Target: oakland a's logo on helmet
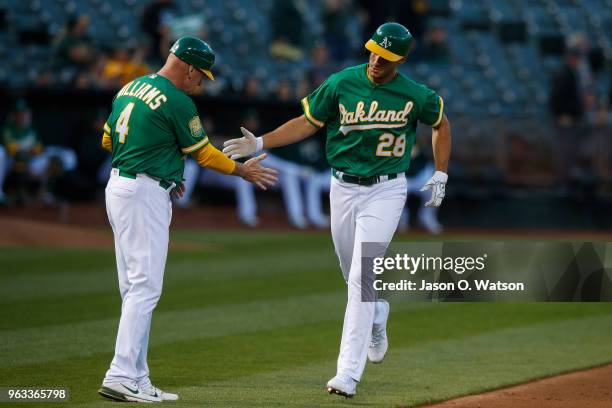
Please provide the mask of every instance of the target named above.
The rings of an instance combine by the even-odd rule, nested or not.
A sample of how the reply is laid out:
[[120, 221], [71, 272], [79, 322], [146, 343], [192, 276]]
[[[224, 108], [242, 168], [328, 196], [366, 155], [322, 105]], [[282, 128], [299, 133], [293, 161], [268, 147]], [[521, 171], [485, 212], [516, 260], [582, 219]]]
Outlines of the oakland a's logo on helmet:
[[388, 40], [388, 37], [384, 37], [384, 39], [380, 42], [380, 46], [384, 47], [385, 49], [391, 46], [392, 44], [392, 42]]
[[392, 22], [388, 22], [380, 26], [366, 43], [364, 47], [372, 53], [376, 54], [389, 61], [398, 62], [403, 58], [407, 57], [411, 49], [413, 39], [411, 34], [405, 27], [400, 24]]

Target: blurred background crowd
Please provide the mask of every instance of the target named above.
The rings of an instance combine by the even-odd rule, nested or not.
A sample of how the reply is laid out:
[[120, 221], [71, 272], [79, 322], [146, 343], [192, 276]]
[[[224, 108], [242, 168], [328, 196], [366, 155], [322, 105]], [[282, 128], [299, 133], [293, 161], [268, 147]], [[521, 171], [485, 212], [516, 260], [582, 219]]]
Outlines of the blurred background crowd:
[[[217, 54], [214, 82], [207, 82], [195, 99], [205, 128], [215, 145], [238, 135], [240, 124], [257, 134], [269, 130], [301, 112], [298, 101], [338, 69], [367, 61], [363, 44], [379, 24], [391, 20], [408, 26], [417, 43], [401, 71], [440, 92], [453, 128], [453, 148], [447, 199], [440, 214], [423, 208], [418, 190], [432, 171], [429, 128], [418, 128], [419, 137], [409, 174], [411, 194], [401, 229], [419, 226], [435, 234], [443, 227], [507, 227], [612, 229], [612, 0], [153, 0], [0, 0], [0, 121], [2, 128], [0, 155], [0, 203], [6, 206], [45, 205], [99, 201], [110, 170], [109, 156], [100, 148], [101, 132], [115, 91], [132, 79], [160, 68], [174, 39], [186, 34], [197, 35], [209, 42]], [[325, 136], [323, 132], [297, 145], [271, 151], [268, 164], [281, 170], [278, 192], [260, 194], [243, 181], [201, 169], [192, 161], [186, 161], [187, 196], [177, 203], [179, 207], [234, 205], [238, 219], [247, 226], [258, 226], [258, 207], [274, 210], [296, 228], [328, 228], [326, 195], [329, 188], [329, 171], [324, 157]]]

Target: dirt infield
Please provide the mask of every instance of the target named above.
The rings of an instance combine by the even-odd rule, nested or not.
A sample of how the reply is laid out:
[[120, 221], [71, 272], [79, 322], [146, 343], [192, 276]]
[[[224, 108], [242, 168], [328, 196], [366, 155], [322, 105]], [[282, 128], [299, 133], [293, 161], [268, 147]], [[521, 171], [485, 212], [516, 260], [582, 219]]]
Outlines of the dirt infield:
[[5, 247], [37, 247], [90, 248], [113, 248], [112, 234], [108, 231], [97, 230], [76, 226], [62, 224], [54, 222], [28, 220], [16, 217], [0, 216], [0, 246]]
[[[8, 217], [12, 219], [20, 219], [42, 221], [82, 227], [99, 227], [110, 230], [104, 203], [94, 204], [87, 203], [85, 204], [74, 204], [61, 207], [20, 207], [0, 208], [0, 217]], [[172, 228], [209, 229], [238, 229], [245, 228], [236, 217], [234, 208], [228, 207], [201, 207], [190, 209], [182, 209], [174, 206], [172, 218]], [[285, 229], [289, 228], [284, 214], [281, 215], [275, 212], [263, 210], [260, 215], [260, 227], [266, 229]]]
[[512, 387], [476, 395], [469, 396], [447, 401], [442, 403], [427, 406], [427, 408], [538, 408], [612, 408], [612, 364], [587, 370], [571, 373], [548, 378]]
[[[56, 222], [23, 219], [23, 218], [4, 216], [0, 215], [0, 247], [58, 248], [114, 249], [113, 239], [110, 226], [101, 227], [72, 225]], [[170, 244], [170, 250], [197, 251], [216, 251], [215, 246], [207, 243], [180, 241], [172, 240]]]
[[[63, 207], [0, 207], [0, 217], [14, 219], [33, 220], [82, 227], [94, 227], [100, 231], [110, 231], [105, 209], [103, 203], [78, 203]], [[524, 229], [462, 228], [449, 228], [444, 231], [453, 236], [461, 235], [474, 239], [480, 239], [483, 235], [488, 239], [497, 238], [501, 240], [527, 237], [534, 240], [541, 239], [550, 239], [612, 241], [612, 233], [608, 231], [573, 231], [535, 229], [531, 230]], [[214, 229], [247, 230], [252, 229], [241, 224], [236, 215], [235, 209], [231, 207], [199, 207], [188, 209], [180, 209], [175, 206], [173, 210], [172, 224], [171, 229], [177, 228], [184, 229]], [[259, 221], [258, 230], [297, 230], [288, 224], [285, 212], [263, 207], [258, 213]], [[412, 237], [431, 237], [422, 229], [415, 228], [406, 233]], [[319, 231], [312, 228], [308, 228], [304, 231]], [[320, 233], [330, 233], [327, 229]]]
[[[26, 218], [16, 214], [7, 215], [6, 212], [0, 212], [0, 247], [58, 248], [113, 249], [114, 247], [112, 232], [105, 215], [104, 210], [99, 208], [86, 211], [73, 212], [76, 220], [60, 222], [57, 217], [57, 210], [42, 209]], [[171, 240], [170, 245], [170, 250], [211, 250], [215, 251], [215, 245], [206, 243]], [[188, 220], [182, 220], [183, 225], [188, 225]]]
[[[0, 247], [79, 248], [113, 248], [112, 234], [104, 206], [95, 204], [78, 204], [62, 207], [47, 207], [43, 206], [0, 208]], [[233, 208], [210, 208], [178, 209], [174, 208], [171, 229], [248, 229], [237, 220]], [[262, 229], [285, 230], [290, 228], [284, 218], [272, 213], [266, 213], [260, 225]], [[215, 250], [212, 244], [179, 241], [173, 240], [170, 244], [171, 250]]]

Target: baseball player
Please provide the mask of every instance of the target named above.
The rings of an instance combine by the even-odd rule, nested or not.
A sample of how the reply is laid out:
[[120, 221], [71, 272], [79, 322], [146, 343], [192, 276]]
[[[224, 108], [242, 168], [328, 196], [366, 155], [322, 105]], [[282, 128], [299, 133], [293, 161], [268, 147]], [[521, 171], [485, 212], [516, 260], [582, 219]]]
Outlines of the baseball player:
[[211, 145], [199, 119], [195, 105], [189, 96], [199, 87], [204, 77], [214, 80], [210, 70], [216, 57], [207, 43], [195, 37], [181, 37], [171, 48], [166, 63], [158, 73], [137, 78], [123, 87], [114, 98], [111, 113], [104, 127], [102, 145], [112, 152], [112, 169], [105, 193], [107, 213], [114, 235], [116, 258], [122, 306], [114, 357], [98, 392], [104, 397], [120, 401], [153, 402], [178, 399], [178, 395], [162, 391], [152, 385], [147, 364], [147, 351], [152, 312], [160, 298], [169, 238], [169, 228], [172, 210], [170, 198], [171, 193], [181, 196], [184, 161], [187, 154], [192, 155], [200, 165], [222, 173], [240, 176], [264, 189], [276, 181], [276, 171], [262, 167], [259, 163], [265, 155], [251, 159], [244, 164], [236, 163]]
[[250, 155], [264, 149], [290, 144], [311, 136], [320, 128], [327, 126], [326, 156], [332, 169], [330, 199], [332, 236], [341, 269], [348, 286], [348, 296], [336, 375], [327, 383], [326, 391], [351, 398], [356, 392], [356, 386], [362, 375], [367, 358], [374, 363], [382, 362], [388, 346], [386, 328], [389, 306], [386, 301], [364, 302], [361, 296], [361, 254], [363, 242], [383, 243], [385, 251], [397, 227], [407, 194], [407, 185], [404, 173], [408, 167], [418, 121], [433, 128], [432, 141], [436, 171], [423, 188], [432, 190], [431, 198], [425, 205], [439, 207], [445, 195], [446, 174], [451, 147], [450, 125], [443, 111], [443, 100], [431, 89], [414, 81], [397, 71], [398, 66], [406, 60], [413, 42], [412, 35], [403, 25], [389, 22], [380, 26], [364, 47], [370, 51], [368, 63], [345, 69], [332, 75], [317, 89], [302, 100], [303, 115], [287, 122], [275, 130], [258, 138], [242, 127], [243, 138], [226, 141], [224, 152], [233, 159]]
[[15, 105], [15, 109], [9, 114], [9, 118], [6, 124], [2, 127], [1, 132], [2, 141], [4, 145], [4, 149], [0, 148], [0, 200], [4, 201], [4, 194], [2, 190], [5, 174], [12, 173], [15, 184], [17, 188], [17, 198], [18, 202], [27, 200], [32, 186], [38, 183], [42, 174], [33, 174], [31, 167], [33, 161], [40, 156], [44, 149], [38, 134], [32, 124], [32, 112], [24, 99], [18, 99]]

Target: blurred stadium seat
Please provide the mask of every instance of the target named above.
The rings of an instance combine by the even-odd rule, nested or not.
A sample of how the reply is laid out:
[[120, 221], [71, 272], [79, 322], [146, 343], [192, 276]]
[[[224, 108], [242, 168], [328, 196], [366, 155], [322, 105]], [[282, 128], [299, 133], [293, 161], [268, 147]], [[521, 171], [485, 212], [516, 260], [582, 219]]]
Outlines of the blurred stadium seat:
[[[446, 66], [475, 67], [466, 72], [465, 82], [483, 83], [495, 78], [491, 86], [468, 94], [471, 110], [485, 113], [497, 109], [491, 103], [493, 99], [503, 104], [500, 112], [521, 113], [521, 109], [541, 113], [543, 88], [548, 77], [541, 72], [554, 68], [547, 64], [545, 56], [553, 52], [557, 57], [562, 50], [565, 38], [575, 32], [585, 33], [592, 44], [601, 47], [609, 60], [611, 53], [612, 27], [612, 6], [610, 1], [600, 0], [571, 1], [521, 0], [466, 0], [443, 1], [429, 1], [431, 11], [446, 28], [449, 48], [452, 59]], [[102, 47], [114, 47], [130, 39], [142, 39], [138, 21], [147, 2], [128, 0], [82, 0], [34, 1], [5, 0], [0, 3], [0, 8], [6, 11], [7, 26], [1, 34], [0, 53], [9, 64], [0, 71], [0, 80], [7, 79], [9, 88], [22, 88], [52, 62], [53, 53], [50, 42], [60, 31], [65, 22], [73, 15], [88, 15], [93, 23], [88, 26], [88, 33], [94, 43]], [[219, 72], [226, 76], [226, 87], [232, 88], [241, 84], [247, 74], [258, 66], [268, 73], [262, 79], [268, 89], [278, 77], [295, 78], [308, 67], [308, 60], [270, 64], [268, 49], [271, 39], [269, 18], [274, 0], [235, 0], [221, 1], [181, 0], [175, 2], [181, 15], [204, 14], [207, 35], [219, 55]], [[322, 1], [318, 1], [303, 10], [303, 17], [311, 44], [321, 39], [323, 30], [321, 18]], [[448, 87], [448, 99], [455, 99], [456, 87]], [[416, 75], [428, 72], [425, 65]], [[26, 43], [42, 43], [23, 48]], [[537, 98], [527, 98], [535, 90]], [[57, 81], [61, 84], [64, 78], [58, 75]], [[412, 73], [410, 63], [404, 68]], [[346, 65], [348, 61], [340, 61], [338, 65]], [[6, 70], [14, 73], [8, 77]]]

